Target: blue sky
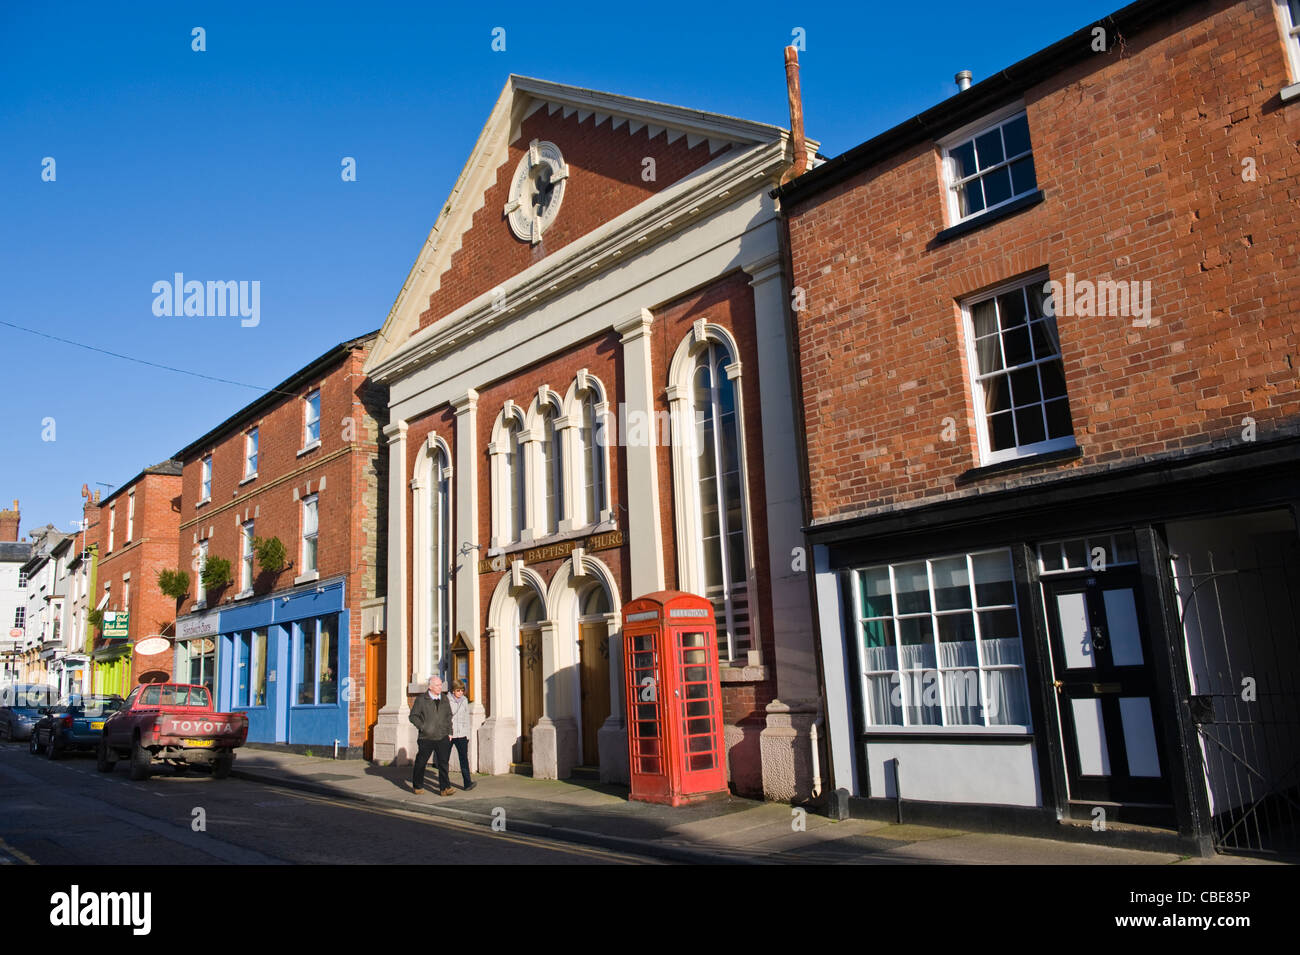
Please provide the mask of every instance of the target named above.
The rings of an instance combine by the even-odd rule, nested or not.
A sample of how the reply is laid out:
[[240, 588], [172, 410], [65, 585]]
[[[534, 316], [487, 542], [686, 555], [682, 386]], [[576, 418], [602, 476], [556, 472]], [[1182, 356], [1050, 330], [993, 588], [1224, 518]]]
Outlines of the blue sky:
[[[0, 321], [166, 365], [269, 389], [335, 343], [380, 326], [508, 75], [512, 72], [786, 126], [782, 48], [800, 26], [807, 39], [801, 62], [807, 132], [832, 156], [951, 95], [955, 71], [970, 68], [979, 80], [1121, 6], [1120, 0], [908, 4], [668, 3], [473, 5], [322, 2], [307, 4], [169, 2], [0, 4]], [[51, 521], [66, 529], [80, 515], [80, 485], [119, 484], [180, 449], [261, 392], [124, 361], [0, 325], [5, 410], [0, 427], [0, 501], [21, 500], [23, 532]], [[238, 318], [155, 317], [152, 284], [178, 272], [189, 278], [261, 282], [260, 323], [245, 328]], [[340, 161], [356, 159], [357, 181], [341, 181]], [[191, 50], [191, 29], [206, 29], [206, 52]], [[43, 158], [55, 159], [55, 182], [41, 181]], [[490, 49], [495, 27], [505, 28], [505, 52]]]

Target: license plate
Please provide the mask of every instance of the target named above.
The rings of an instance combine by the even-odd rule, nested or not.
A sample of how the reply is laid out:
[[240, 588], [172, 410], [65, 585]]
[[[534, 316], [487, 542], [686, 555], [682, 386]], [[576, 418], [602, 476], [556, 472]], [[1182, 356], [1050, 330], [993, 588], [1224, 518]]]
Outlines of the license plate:
[[182, 739], [183, 745], [188, 748], [205, 748], [214, 746], [215, 741], [210, 739]]
[[104, 728], [104, 721], [99, 721], [97, 722], [92, 722], [90, 725], [91, 730], [100, 731]]

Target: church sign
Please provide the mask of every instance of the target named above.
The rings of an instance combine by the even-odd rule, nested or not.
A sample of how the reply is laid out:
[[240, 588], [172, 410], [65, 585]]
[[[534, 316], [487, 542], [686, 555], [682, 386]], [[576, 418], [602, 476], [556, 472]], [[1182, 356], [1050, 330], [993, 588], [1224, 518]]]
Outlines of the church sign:
[[576, 539], [560, 542], [510, 554], [502, 554], [492, 558], [482, 559], [478, 562], [478, 573], [504, 572], [515, 559], [522, 559], [526, 565], [567, 557], [580, 546], [587, 553], [623, 546], [625, 536], [620, 529], [608, 532], [592, 535], [584, 539]]

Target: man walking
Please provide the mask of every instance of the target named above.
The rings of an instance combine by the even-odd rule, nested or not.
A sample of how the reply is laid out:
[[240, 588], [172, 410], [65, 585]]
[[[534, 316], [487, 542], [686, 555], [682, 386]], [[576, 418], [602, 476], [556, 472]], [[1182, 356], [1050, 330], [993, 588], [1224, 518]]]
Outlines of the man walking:
[[435, 757], [439, 774], [439, 791], [441, 796], [448, 796], [454, 793], [449, 780], [449, 758], [451, 749], [452, 713], [450, 698], [444, 693], [441, 679], [437, 675], [429, 677], [428, 692], [415, 700], [409, 719], [418, 728], [418, 748], [413, 773], [413, 792], [422, 795], [425, 770], [431, 752]]

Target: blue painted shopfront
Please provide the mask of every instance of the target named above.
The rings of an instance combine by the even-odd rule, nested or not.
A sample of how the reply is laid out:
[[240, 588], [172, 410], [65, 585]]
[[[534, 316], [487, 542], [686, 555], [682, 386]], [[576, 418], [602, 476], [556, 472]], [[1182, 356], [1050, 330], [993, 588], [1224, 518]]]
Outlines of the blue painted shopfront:
[[348, 722], [346, 695], [349, 674], [348, 643], [349, 623], [343, 581], [339, 580], [221, 610], [217, 643], [216, 692], [218, 705], [222, 710], [247, 712], [249, 719], [249, 742], [333, 745], [335, 739], [347, 746]]

